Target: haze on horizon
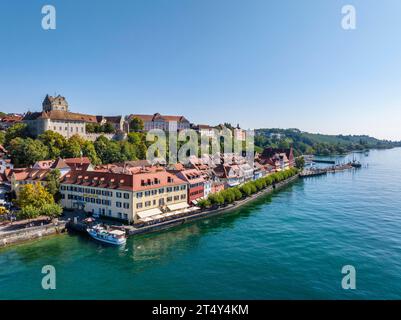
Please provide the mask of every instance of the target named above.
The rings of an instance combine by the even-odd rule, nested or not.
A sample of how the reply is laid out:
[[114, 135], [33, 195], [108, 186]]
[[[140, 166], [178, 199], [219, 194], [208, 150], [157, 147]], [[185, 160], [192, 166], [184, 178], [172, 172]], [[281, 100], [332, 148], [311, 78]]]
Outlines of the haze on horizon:
[[[18, 0], [0, 4], [0, 112], [39, 111], [44, 95], [57, 93], [67, 97], [71, 111], [103, 115], [141, 113], [183, 114], [192, 122], [212, 125], [227, 122], [246, 128], [294, 128], [313, 133], [338, 134], [364, 134], [383, 139], [401, 140], [401, 45], [399, 41], [401, 2], [388, 0], [378, 2], [373, 0], [331, 1], [204, 0], [200, 1], [167, 0], [103, 1], [51, 0], [45, 3], [55, 5], [57, 12], [57, 30], [44, 31], [41, 27], [43, 1], [34, 0], [28, 1]], [[341, 28], [341, 7], [349, 3], [355, 6], [357, 14], [357, 29], [347, 31]]]

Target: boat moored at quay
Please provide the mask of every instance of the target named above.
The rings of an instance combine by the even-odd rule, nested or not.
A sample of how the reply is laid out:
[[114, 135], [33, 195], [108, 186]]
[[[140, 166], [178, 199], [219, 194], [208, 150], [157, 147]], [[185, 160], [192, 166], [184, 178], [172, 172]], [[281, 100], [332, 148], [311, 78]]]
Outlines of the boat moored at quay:
[[117, 229], [107, 229], [99, 224], [92, 227], [87, 228], [87, 231], [90, 236], [94, 239], [99, 241], [102, 242], [113, 245], [121, 245], [125, 244], [127, 239], [126, 236], [125, 232]]

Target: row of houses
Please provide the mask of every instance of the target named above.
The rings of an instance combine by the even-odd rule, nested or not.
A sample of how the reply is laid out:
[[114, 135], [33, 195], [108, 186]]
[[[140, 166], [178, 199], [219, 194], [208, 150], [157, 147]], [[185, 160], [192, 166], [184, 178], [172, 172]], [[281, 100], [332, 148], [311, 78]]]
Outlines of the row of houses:
[[39, 161], [29, 168], [5, 168], [0, 175], [2, 183], [9, 184], [11, 190], [18, 197], [19, 191], [23, 185], [39, 183], [46, 187], [48, 174], [57, 168], [60, 172], [60, 186], [61, 204], [65, 209], [80, 210], [96, 215], [123, 220], [128, 223], [141, 223], [166, 214], [172, 215], [191, 210], [198, 210], [197, 202], [213, 193], [251, 181], [275, 172], [288, 169], [294, 165], [292, 150], [266, 149], [263, 153], [256, 156], [254, 163], [250, 163], [243, 157], [233, 154], [204, 155], [200, 157], [191, 156], [186, 166], [180, 163], [172, 165], [151, 165], [147, 160], [130, 161], [105, 165], [93, 166], [87, 157]]
[[[217, 130], [222, 130], [222, 125], [214, 127], [203, 125], [197, 125], [193, 124], [182, 115], [162, 115], [158, 113], [149, 115], [145, 114], [133, 114], [126, 116], [119, 115], [115, 116], [105, 116], [93, 115], [71, 112], [66, 98], [60, 95], [54, 96], [46, 95], [42, 103], [42, 111], [36, 112], [28, 112], [23, 115], [13, 114], [7, 115], [0, 119], [0, 129], [6, 129], [16, 123], [21, 122], [26, 123], [34, 136], [39, 135], [48, 130], [56, 132], [67, 138], [77, 135], [89, 140], [94, 140], [101, 134], [95, 133], [87, 132], [87, 124], [94, 124], [101, 125], [110, 124], [114, 129], [114, 133], [105, 134], [105, 136], [111, 139], [123, 139], [125, 135], [130, 132], [129, 123], [135, 118], [141, 119], [144, 125], [144, 131], [149, 131], [155, 129], [160, 129], [166, 131], [178, 131], [186, 129], [195, 129], [201, 134], [211, 137], [215, 135]], [[235, 139], [245, 141], [246, 132], [238, 126], [232, 130]]]

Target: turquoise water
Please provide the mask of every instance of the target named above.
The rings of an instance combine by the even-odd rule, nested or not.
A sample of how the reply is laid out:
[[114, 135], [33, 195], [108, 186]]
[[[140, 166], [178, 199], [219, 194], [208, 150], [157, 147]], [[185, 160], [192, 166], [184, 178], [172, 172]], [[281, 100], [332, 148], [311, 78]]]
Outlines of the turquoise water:
[[[401, 148], [355, 155], [368, 168], [298, 181], [285, 189], [246, 206], [226, 216], [217, 217], [187, 225], [161, 233], [131, 238], [125, 248], [107, 247], [77, 235], [57, 236], [27, 244], [0, 250], [0, 298], [5, 299], [37, 298], [42, 299], [137, 299], [218, 299], [296, 299], [400, 299], [401, 293]], [[54, 265], [57, 272], [57, 289], [48, 291], [41, 289], [41, 267], [49, 264]], [[356, 290], [342, 290], [341, 285], [341, 268], [349, 263], [356, 268]]]

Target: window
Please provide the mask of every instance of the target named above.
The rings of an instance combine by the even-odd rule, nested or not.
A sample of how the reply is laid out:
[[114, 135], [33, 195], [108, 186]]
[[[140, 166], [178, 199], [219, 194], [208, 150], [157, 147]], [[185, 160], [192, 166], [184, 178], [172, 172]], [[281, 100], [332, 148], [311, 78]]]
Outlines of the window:
[[129, 193], [124, 193], [124, 199], [129, 199]]
[[117, 198], [121, 198], [122, 197], [122, 193], [121, 192], [117, 192], [116, 195]]
[[137, 194], [137, 198], [141, 198], [143, 195], [143, 193], [142, 192], [138, 192]]
[[167, 202], [171, 202], [172, 201], [172, 197], [167, 197]]
[[125, 209], [129, 209], [129, 203], [124, 203], [123, 206]]
[[168, 192], [172, 192], [173, 188], [172, 190], [172, 187], [167, 187], [166, 191]]
[[150, 191], [145, 191], [145, 196], [149, 196], [150, 195]]
[[150, 201], [146, 201], [145, 203], [145, 207], [149, 207], [151, 204], [151, 202]]
[[143, 207], [142, 203], [137, 203], [136, 206], [137, 209], [139, 209]]
[[179, 196], [174, 196], [174, 201], [175, 201], [179, 200]]
[[186, 195], [184, 193], [182, 196], [181, 194], [181, 199], [185, 199], [186, 197]]
[[121, 202], [116, 202], [116, 206], [119, 208], [121, 208], [122, 204]]
[[159, 190], [159, 194], [165, 193], [164, 192], [164, 188], [160, 188]]

